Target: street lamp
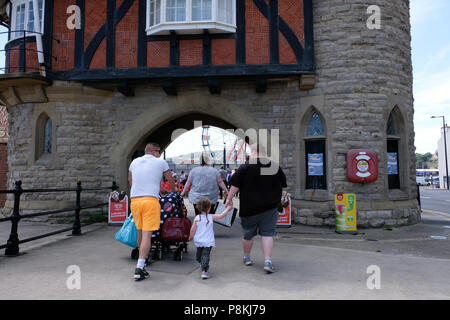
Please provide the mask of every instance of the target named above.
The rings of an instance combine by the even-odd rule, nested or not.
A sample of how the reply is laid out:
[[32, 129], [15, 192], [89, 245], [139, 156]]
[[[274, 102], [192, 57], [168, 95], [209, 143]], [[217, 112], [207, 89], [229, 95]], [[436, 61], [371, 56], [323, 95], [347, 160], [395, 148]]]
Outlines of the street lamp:
[[430, 118], [443, 118], [444, 142], [445, 158], [446, 174], [445, 181], [447, 190], [449, 190], [448, 175], [448, 168], [447, 151], [446, 133], [446, 128], [445, 117], [443, 116], [433, 116]]

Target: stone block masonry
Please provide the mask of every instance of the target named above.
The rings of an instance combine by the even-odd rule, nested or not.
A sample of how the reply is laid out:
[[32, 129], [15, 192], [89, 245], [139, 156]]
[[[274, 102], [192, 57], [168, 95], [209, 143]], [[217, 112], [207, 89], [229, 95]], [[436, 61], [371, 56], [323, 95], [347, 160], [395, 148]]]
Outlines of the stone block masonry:
[[[127, 172], [133, 153], [142, 149], [147, 140], [160, 139], [164, 148], [170, 142], [167, 134], [162, 135], [162, 128], [176, 124], [187, 129], [193, 129], [193, 123], [176, 123], [180, 117], [195, 114], [198, 118], [228, 129], [224, 123], [229, 124], [231, 128], [280, 129], [280, 162], [288, 180], [288, 191], [293, 197], [293, 219], [296, 223], [333, 226], [335, 222], [334, 197], [335, 193], [357, 193], [358, 225], [362, 227], [376, 227], [411, 224], [420, 221], [420, 213], [416, 199], [412, 79], [409, 10], [409, 0], [376, 0], [369, 3], [380, 6], [382, 17], [380, 30], [369, 30], [366, 24], [368, 3], [357, 0], [315, 0], [313, 4], [315, 71], [315, 87], [307, 91], [299, 90], [299, 77], [269, 80], [266, 93], [256, 93], [254, 82], [241, 79], [223, 80], [220, 95], [211, 95], [204, 81], [180, 81], [177, 96], [168, 96], [157, 83], [133, 83], [134, 97], [125, 97], [121, 93], [90, 88], [79, 83], [56, 81], [45, 89], [49, 102], [45, 104], [22, 104], [10, 108], [9, 185], [20, 178], [28, 187], [66, 187], [80, 180], [86, 185], [110, 185], [113, 180], [117, 181], [122, 190], [128, 190]], [[318, 113], [323, 121], [325, 132], [326, 189], [307, 189], [305, 181], [307, 173], [305, 144], [309, 119], [313, 112]], [[346, 155], [349, 149], [375, 149], [379, 160], [378, 168], [379, 178], [375, 183], [362, 185], [349, 182], [347, 178]], [[35, 145], [34, 119], [43, 111], [55, 119], [55, 155], [48, 159], [34, 159]], [[389, 189], [387, 165], [387, 138], [398, 141], [400, 188]], [[31, 195], [25, 199], [29, 209], [44, 205], [54, 208], [70, 198], [43, 197]], [[390, 113], [395, 115], [396, 136], [387, 137], [387, 123]], [[223, 56], [219, 56], [220, 63], [232, 63], [235, 57], [228, 47]], [[265, 40], [258, 43], [250, 39], [253, 50], [266, 50]], [[191, 65], [199, 56], [194, 51], [182, 64]], [[104, 198], [104, 194], [90, 193], [89, 199], [97, 201]], [[9, 197], [6, 206], [13, 206]], [[152, 42], [149, 47], [160, 45]]]

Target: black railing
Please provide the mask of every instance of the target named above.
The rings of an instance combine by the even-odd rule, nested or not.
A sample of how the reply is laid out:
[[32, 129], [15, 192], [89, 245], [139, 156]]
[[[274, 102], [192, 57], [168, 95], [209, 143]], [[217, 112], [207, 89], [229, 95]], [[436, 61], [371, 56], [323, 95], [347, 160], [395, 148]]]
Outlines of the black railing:
[[[14, 204], [13, 211], [10, 217], [0, 219], [0, 222], [12, 221], [11, 232], [8, 240], [6, 244], [0, 246], [0, 250], [5, 248], [5, 256], [15, 256], [19, 255], [19, 244], [28, 242], [50, 236], [69, 231], [72, 230], [72, 235], [77, 236], [81, 235], [81, 229], [80, 214], [81, 210], [96, 208], [108, 205], [108, 202], [85, 206], [81, 206], [81, 191], [89, 191], [110, 190], [114, 191], [118, 189], [118, 187], [114, 181], [111, 187], [82, 188], [81, 182], [77, 182], [77, 188], [49, 189], [32, 189], [26, 190], [22, 189], [22, 181], [16, 181], [14, 190], [0, 190], [0, 194], [6, 194], [10, 193], [14, 194]], [[45, 192], [76, 192], [75, 207], [57, 210], [39, 212], [30, 214], [22, 215], [20, 213], [20, 198], [23, 193], [42, 193]], [[18, 224], [21, 219], [67, 212], [70, 212], [75, 211], [74, 222], [72, 227], [48, 233], [19, 241], [18, 232]], [[94, 223], [94, 222], [84, 224], [84, 226]]]
[[[20, 45], [20, 48], [14, 49], [10, 47], [0, 50], [0, 52], [20, 51], [19, 66], [10, 66], [11, 63], [10, 59], [5, 59], [8, 65], [3, 68], [0, 68], [4, 73], [8, 72], [19, 72], [36, 71], [40, 71], [40, 69], [36, 67], [31, 66], [27, 66], [26, 61], [26, 52], [29, 51], [43, 54], [47, 58], [53, 59], [57, 62], [57, 57], [51, 55], [51, 54], [44, 51], [40, 51], [35, 49], [27, 48], [27, 39], [30, 38], [30, 34], [40, 34], [43, 38], [48, 38], [55, 41], [59, 44], [61, 41], [49, 35], [38, 32], [31, 30], [18, 30], [14, 31], [10, 30], [12, 31], [0, 32], [0, 34], [10, 33], [8, 32], [21, 34], [24, 36], [21, 38], [19, 37], [12, 40], [13, 41], [18, 41], [17, 45]], [[15, 71], [11, 71], [11, 69], [18, 69]]]

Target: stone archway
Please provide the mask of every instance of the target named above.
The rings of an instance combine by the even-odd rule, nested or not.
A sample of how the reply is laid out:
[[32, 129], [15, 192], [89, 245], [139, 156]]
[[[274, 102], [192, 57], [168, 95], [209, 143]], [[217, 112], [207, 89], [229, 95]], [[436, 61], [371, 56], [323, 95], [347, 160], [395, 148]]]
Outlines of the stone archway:
[[[203, 124], [212, 124], [227, 129], [242, 129], [245, 131], [252, 128], [257, 130], [265, 128], [252, 114], [239, 107], [232, 102], [219, 96], [195, 94], [188, 94], [181, 97], [176, 97], [161, 103], [152, 105], [145, 111], [138, 116], [126, 129], [122, 131], [116, 144], [112, 149], [110, 160], [111, 165], [114, 169], [115, 179], [122, 189], [128, 189], [127, 177], [128, 167], [131, 161], [132, 154], [138, 146], [142, 144], [151, 137], [157, 137], [161, 138], [164, 134], [168, 134], [172, 128], [181, 128], [179, 119], [189, 119], [198, 118], [199, 121], [207, 121]], [[169, 141], [165, 135], [161, 142], [163, 148], [167, 146]], [[184, 128], [189, 130], [194, 128], [194, 123], [190, 123]]]

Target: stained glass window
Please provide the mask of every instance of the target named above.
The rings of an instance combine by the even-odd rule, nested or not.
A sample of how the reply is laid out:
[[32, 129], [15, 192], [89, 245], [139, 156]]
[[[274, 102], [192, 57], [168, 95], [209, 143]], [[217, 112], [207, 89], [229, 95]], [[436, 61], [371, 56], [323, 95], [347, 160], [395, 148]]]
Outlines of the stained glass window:
[[50, 119], [49, 118], [46, 122], [44, 132], [44, 153], [49, 154], [53, 153], [52, 152], [52, 120]]
[[307, 130], [308, 136], [321, 136], [325, 135], [323, 124], [318, 114], [316, 113], [315, 112], [312, 116], [308, 126], [308, 132]]
[[396, 132], [394, 123], [393, 118], [391, 113], [388, 119], [387, 128], [387, 135], [396, 135]]

